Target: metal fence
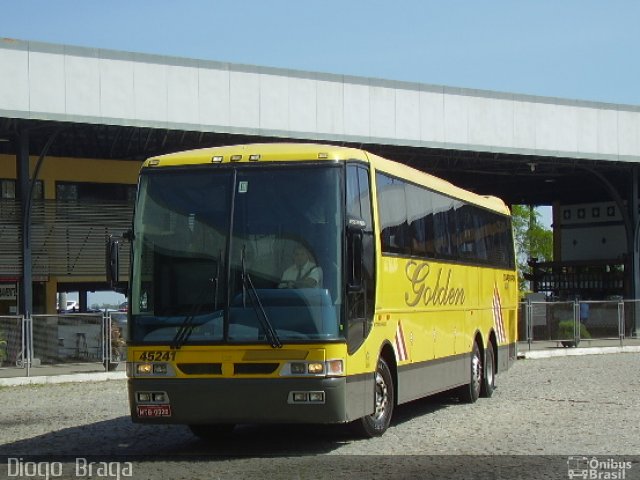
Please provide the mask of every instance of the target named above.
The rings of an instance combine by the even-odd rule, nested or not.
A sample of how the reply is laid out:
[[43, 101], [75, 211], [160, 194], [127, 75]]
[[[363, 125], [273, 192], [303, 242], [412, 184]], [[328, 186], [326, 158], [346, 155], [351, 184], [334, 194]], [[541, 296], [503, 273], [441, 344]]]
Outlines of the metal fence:
[[126, 335], [126, 314], [118, 312], [95, 313], [19, 316], [0, 316], [0, 377], [8, 377], [59, 374], [98, 371], [109, 371], [124, 367]]
[[539, 302], [531, 301], [520, 304], [519, 327], [519, 340], [528, 342], [531, 348], [532, 343], [541, 341], [554, 342], [565, 347], [575, 347], [586, 341], [597, 340], [612, 340], [623, 346], [626, 339], [637, 338], [635, 317], [640, 314], [640, 300], [614, 300], [608, 301]]
[[[0, 316], [0, 377], [32, 376], [124, 369], [127, 318], [124, 312], [105, 312], [107, 313], [16, 316]], [[629, 339], [638, 339], [636, 317], [640, 318], [640, 300], [609, 301], [539, 302], [530, 301], [520, 304], [519, 321], [519, 338], [521, 342], [528, 342], [530, 348], [538, 342], [555, 342], [558, 346], [571, 347], [597, 340], [607, 340], [622, 345]]]

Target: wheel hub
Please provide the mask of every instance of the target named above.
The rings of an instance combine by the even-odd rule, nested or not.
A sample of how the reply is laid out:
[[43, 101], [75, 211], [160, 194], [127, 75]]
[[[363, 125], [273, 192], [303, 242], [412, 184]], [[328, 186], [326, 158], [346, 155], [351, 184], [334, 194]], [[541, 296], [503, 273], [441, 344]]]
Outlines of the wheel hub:
[[387, 407], [388, 401], [388, 391], [387, 386], [382, 375], [378, 372], [376, 372], [375, 381], [376, 381], [375, 400], [375, 411], [373, 416], [377, 420], [383, 417], [385, 413]]
[[472, 387], [474, 391], [479, 394], [481, 386], [482, 372], [482, 367], [480, 359], [478, 352], [474, 352], [474, 355], [472, 361]]

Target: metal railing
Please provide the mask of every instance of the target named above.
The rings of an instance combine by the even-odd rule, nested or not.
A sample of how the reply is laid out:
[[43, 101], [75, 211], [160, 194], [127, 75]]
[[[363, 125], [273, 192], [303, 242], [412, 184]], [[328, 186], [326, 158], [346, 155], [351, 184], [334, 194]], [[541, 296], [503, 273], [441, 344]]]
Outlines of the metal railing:
[[556, 342], [558, 346], [575, 347], [586, 342], [590, 345], [596, 341], [605, 341], [623, 346], [627, 339], [638, 338], [636, 330], [636, 317], [640, 315], [640, 300], [612, 300], [608, 301], [539, 302], [535, 301], [528, 301], [520, 304], [519, 327], [519, 340], [529, 343], [529, 349], [534, 342]]
[[0, 377], [66, 374], [97, 371], [110, 371], [120, 368], [124, 370], [126, 334], [126, 314], [119, 312], [107, 312], [105, 313], [91, 313], [20, 316], [0, 316]]
[[[121, 312], [91, 313], [19, 316], [0, 316], [0, 377], [35, 376], [124, 369], [126, 350], [126, 314]], [[636, 318], [640, 318], [640, 300], [619, 300], [611, 301], [540, 302], [530, 301], [520, 304], [518, 336], [521, 342], [527, 342], [530, 349], [537, 343], [555, 342], [557, 346], [572, 347], [580, 344], [589, 346], [593, 341], [601, 340], [623, 345], [631, 339], [638, 339]]]

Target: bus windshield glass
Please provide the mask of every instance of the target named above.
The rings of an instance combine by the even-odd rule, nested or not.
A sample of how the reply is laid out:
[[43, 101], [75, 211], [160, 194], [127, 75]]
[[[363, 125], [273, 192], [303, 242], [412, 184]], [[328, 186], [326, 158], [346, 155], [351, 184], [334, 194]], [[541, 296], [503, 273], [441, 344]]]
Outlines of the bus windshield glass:
[[342, 257], [342, 169], [334, 166], [254, 165], [248, 168], [162, 169], [142, 173], [135, 217], [131, 286], [131, 343], [169, 344], [177, 347], [187, 344], [230, 343], [273, 343], [335, 339], [341, 338], [342, 291], [340, 287]]

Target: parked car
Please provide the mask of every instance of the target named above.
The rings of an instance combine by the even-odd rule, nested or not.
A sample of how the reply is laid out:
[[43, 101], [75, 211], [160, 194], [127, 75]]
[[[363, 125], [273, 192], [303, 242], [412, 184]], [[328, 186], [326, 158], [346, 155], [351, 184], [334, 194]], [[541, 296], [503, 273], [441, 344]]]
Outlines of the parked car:
[[72, 312], [78, 312], [79, 310], [79, 306], [77, 301], [72, 300], [68, 300], [67, 299], [66, 304], [63, 308], [62, 306], [58, 305], [58, 312], [62, 313], [65, 312], [67, 313]]

